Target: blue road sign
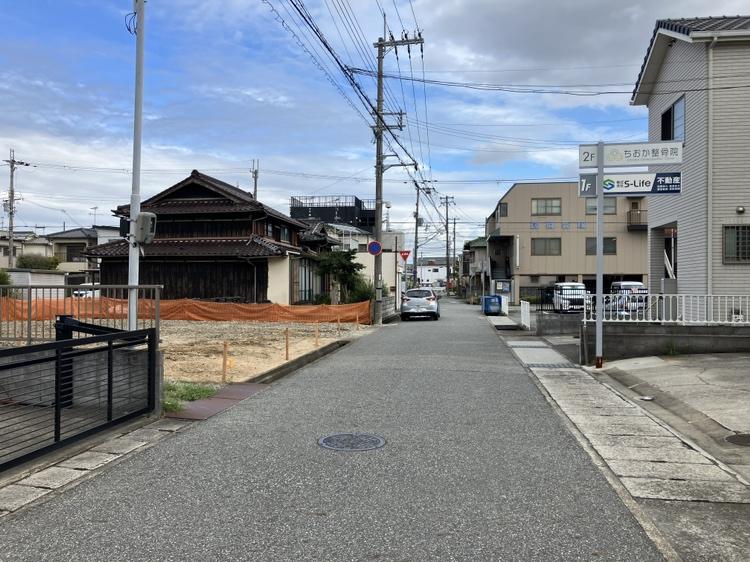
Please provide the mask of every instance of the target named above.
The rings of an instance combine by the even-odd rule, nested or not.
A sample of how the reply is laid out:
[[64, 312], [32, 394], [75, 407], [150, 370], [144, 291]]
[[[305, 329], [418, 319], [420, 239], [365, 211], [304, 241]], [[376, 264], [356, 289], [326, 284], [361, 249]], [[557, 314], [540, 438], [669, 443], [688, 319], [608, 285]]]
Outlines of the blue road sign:
[[382, 253], [382, 246], [381, 242], [377, 241], [369, 241], [367, 248], [368, 253], [374, 256], [376, 256]]

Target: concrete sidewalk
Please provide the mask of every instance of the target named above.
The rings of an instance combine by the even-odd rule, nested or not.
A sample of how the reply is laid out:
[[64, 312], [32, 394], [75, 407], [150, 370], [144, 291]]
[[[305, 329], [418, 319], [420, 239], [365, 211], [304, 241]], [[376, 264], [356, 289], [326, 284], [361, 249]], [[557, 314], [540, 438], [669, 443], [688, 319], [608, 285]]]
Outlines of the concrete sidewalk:
[[732, 444], [726, 441], [727, 437], [740, 433], [750, 433], [750, 354], [707, 354], [663, 357], [649, 357], [616, 361], [605, 364], [604, 369], [591, 371], [609, 378], [637, 400], [642, 396], [654, 397], [652, 401], [639, 400], [642, 407], [666, 422], [698, 445], [745, 477], [750, 481], [750, 447]]
[[[683, 560], [747, 560], [750, 549], [750, 532], [745, 528], [750, 512], [750, 487], [743, 474], [748, 458], [748, 448], [727, 444], [723, 437], [735, 433], [696, 408], [701, 408], [726, 423], [742, 429], [747, 419], [745, 357], [731, 356], [648, 358], [609, 363], [602, 370], [578, 368], [564, 363], [565, 357], [550, 347], [557, 342], [567, 346], [565, 338], [522, 338], [506, 335], [502, 339], [529, 368], [554, 401], [634, 499], [648, 520], [653, 522]], [[642, 400], [646, 395], [654, 400]]]

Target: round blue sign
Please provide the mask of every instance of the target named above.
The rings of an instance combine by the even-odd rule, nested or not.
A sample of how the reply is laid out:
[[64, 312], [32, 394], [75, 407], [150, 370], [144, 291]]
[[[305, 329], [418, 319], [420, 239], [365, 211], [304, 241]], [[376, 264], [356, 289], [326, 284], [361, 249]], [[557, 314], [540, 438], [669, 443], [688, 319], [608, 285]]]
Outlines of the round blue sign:
[[380, 255], [382, 252], [382, 244], [378, 241], [372, 241], [370, 242], [369, 242], [367, 247], [368, 253], [374, 256]]

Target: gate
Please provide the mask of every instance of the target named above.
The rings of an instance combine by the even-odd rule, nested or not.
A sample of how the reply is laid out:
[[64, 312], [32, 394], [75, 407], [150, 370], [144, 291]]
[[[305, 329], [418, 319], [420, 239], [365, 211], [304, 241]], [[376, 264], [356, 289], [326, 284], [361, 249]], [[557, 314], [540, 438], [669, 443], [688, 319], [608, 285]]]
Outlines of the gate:
[[62, 318], [56, 323], [57, 341], [49, 343], [0, 350], [0, 471], [11, 466], [140, 415], [152, 412], [156, 405], [156, 367], [157, 337], [155, 328], [132, 331], [123, 331], [82, 323], [70, 318]]

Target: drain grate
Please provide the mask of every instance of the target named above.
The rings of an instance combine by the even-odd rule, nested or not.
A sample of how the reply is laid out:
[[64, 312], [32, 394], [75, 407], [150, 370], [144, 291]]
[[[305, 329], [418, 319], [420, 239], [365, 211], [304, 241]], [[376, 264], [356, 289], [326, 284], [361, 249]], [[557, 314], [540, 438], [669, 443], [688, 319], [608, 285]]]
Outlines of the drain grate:
[[385, 443], [385, 439], [376, 435], [364, 433], [335, 433], [323, 437], [318, 440], [318, 444], [322, 447], [333, 450], [342, 451], [363, 451], [375, 449], [382, 447]]
[[750, 434], [736, 434], [725, 437], [725, 440], [730, 443], [737, 445], [750, 446]]

